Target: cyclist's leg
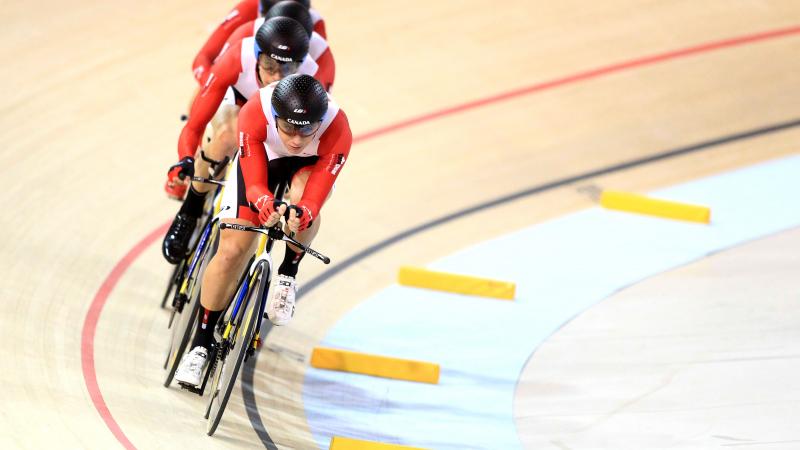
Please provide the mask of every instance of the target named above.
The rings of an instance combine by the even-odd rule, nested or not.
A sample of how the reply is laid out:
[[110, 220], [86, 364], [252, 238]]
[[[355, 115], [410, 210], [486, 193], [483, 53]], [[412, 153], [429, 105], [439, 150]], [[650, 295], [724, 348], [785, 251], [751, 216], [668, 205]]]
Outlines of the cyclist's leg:
[[[206, 269], [202, 279], [199, 318], [193, 341], [189, 347], [190, 351], [181, 361], [175, 375], [176, 380], [196, 386], [200, 384], [203, 370], [206, 365], [213, 341], [214, 329], [236, 287], [236, 283], [255, 247], [256, 237], [253, 233], [243, 233], [232, 230], [221, 230], [218, 249]], [[251, 221], [239, 219], [226, 219], [225, 222], [253, 225]]]
[[[229, 229], [220, 231], [220, 239], [218, 249], [205, 271], [201, 286], [201, 305], [204, 311], [205, 327], [201, 320], [194, 346], [201, 345], [207, 348], [213, 337], [213, 328], [220, 314], [226, 307], [236, 287], [236, 282], [239, 278], [249, 257], [254, 251], [258, 236], [252, 233], [244, 233]], [[257, 215], [249, 206], [247, 199], [240, 196], [245, 192], [237, 158], [234, 162], [229, 174], [229, 180], [221, 201], [222, 211], [219, 216], [223, 222], [234, 223], [252, 226], [258, 222]]]
[[[194, 166], [195, 175], [208, 178], [213, 165], [207, 159], [219, 162], [214, 169], [216, 176], [224, 172], [224, 167], [235, 152], [237, 147], [236, 132], [238, 125], [237, 121], [239, 108], [236, 104], [233, 90], [229, 89], [220, 107], [212, 120], [213, 131], [209, 142], [204, 144], [196, 156]], [[214, 186], [204, 183], [192, 182], [181, 207], [169, 228], [162, 245], [164, 254], [170, 262], [178, 260], [187, 252], [191, 236], [203, 211], [206, 193]]]
[[[245, 233], [229, 229], [220, 231], [220, 241], [217, 251], [206, 270], [202, 281], [201, 296], [201, 305], [205, 308], [212, 311], [220, 311], [225, 309], [236, 287], [236, 282], [244, 269], [246, 263], [255, 250], [255, 246], [259, 235], [252, 233]], [[241, 219], [227, 219], [223, 222], [253, 226], [252, 221]]]
[[[202, 148], [202, 153], [198, 152], [195, 159], [195, 175], [204, 178], [209, 178], [213, 168], [215, 178], [219, 179], [224, 172], [225, 166], [233, 157], [237, 149], [237, 132], [239, 107], [234, 104], [223, 104], [212, 119], [212, 132], [208, 142]], [[196, 193], [206, 193], [215, 187], [205, 183], [193, 182], [192, 187]]]
[[[228, 229], [220, 231], [218, 248], [205, 270], [201, 284], [199, 318], [193, 342], [189, 347], [191, 350], [181, 361], [175, 377], [178, 381], [195, 385], [200, 383], [203, 369], [206, 364], [213, 338], [214, 329], [236, 288], [236, 284], [257, 242], [257, 236], [252, 233], [243, 233]], [[229, 175], [228, 185], [224, 192], [221, 205], [224, 210], [219, 214], [223, 222], [251, 225], [257, 222], [257, 215], [250, 209], [246, 199], [239, 196], [243, 189], [239, 189], [240, 178], [237, 159]]]

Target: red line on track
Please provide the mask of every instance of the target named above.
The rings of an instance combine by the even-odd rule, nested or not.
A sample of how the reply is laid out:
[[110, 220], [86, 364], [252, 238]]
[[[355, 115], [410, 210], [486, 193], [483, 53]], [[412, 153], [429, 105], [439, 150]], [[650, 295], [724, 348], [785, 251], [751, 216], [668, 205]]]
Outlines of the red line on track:
[[94, 339], [97, 326], [102, 310], [112, 291], [125, 272], [146, 248], [165, 234], [170, 223], [166, 223], [151, 232], [131, 249], [127, 253], [115, 266], [99, 288], [90, 306], [84, 321], [81, 340], [81, 358], [83, 374], [86, 386], [95, 407], [108, 428], [122, 445], [127, 449], [133, 450], [136, 448], [129, 440], [113, 417], [106, 404], [98, 384], [94, 356]]
[[606, 75], [621, 72], [626, 70], [722, 49], [791, 35], [800, 34], [800, 25], [785, 28], [741, 36], [680, 49], [604, 66], [567, 76], [523, 87], [507, 92], [457, 105], [408, 119], [370, 131], [355, 137], [353, 142], [360, 142], [426, 122], [458, 113], [522, 96], [600, 77]]
[[[786, 28], [751, 34], [680, 49], [604, 66], [556, 79], [535, 84], [414, 117], [364, 133], [354, 138], [354, 142], [361, 142], [429, 121], [514, 98], [635, 68], [713, 51], [772, 39], [800, 34], [800, 25]], [[135, 449], [110, 412], [99, 388], [94, 360], [94, 340], [97, 324], [103, 308], [115, 286], [130, 266], [147, 247], [164, 235], [169, 223], [160, 226], [135, 245], [115, 266], [96, 293], [85, 318], [82, 334], [81, 349], [83, 376], [94, 406], [112, 433], [126, 449]]]

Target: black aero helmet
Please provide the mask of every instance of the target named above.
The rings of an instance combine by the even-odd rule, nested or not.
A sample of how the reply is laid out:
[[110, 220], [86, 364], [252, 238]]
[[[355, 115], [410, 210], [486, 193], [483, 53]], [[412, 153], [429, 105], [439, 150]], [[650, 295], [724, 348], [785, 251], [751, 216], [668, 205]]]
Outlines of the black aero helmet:
[[288, 17], [297, 21], [305, 28], [309, 36], [313, 33], [313, 21], [307, 7], [296, 1], [292, 0], [285, 0], [277, 3], [271, 7], [265, 16], [266, 20], [276, 17]]
[[296, 21], [287, 17], [277, 17], [265, 21], [259, 28], [256, 33], [254, 42], [256, 59], [258, 60], [260, 54], [264, 53], [271, 58], [280, 62], [301, 62], [308, 53], [309, 45], [309, 37], [302, 25]]
[[294, 74], [283, 78], [274, 89], [271, 99], [272, 113], [276, 116], [297, 127], [307, 126], [323, 120], [328, 108], [328, 95], [321, 83], [311, 76], [304, 74]]
[[[259, 0], [259, 13], [263, 16], [273, 6], [281, 0]], [[310, 0], [291, 0], [297, 2], [304, 6], [306, 9], [310, 8]]]

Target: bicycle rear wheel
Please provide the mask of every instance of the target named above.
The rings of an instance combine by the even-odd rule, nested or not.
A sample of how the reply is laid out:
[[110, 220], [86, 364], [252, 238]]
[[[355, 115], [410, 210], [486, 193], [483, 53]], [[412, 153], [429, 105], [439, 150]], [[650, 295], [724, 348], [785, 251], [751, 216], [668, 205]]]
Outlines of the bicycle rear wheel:
[[231, 327], [230, 331], [220, 344], [221, 350], [217, 352], [217, 360], [215, 361], [211, 393], [207, 410], [207, 433], [210, 437], [217, 429], [223, 415], [248, 349], [253, 343], [258, 326], [260, 305], [265, 297], [269, 288], [270, 275], [269, 264], [265, 261], [261, 261], [256, 268], [243, 304], [237, 318], [231, 318]]
[[161, 308], [166, 309], [167, 302], [173, 295], [177, 287], [182, 281], [182, 276], [181, 276], [185, 263], [185, 259], [178, 264], [176, 264], [171, 275], [163, 297], [161, 303]]
[[167, 372], [165, 377], [164, 386], [169, 387], [173, 379], [182, 355], [184, 354], [196, 328], [199, 314], [200, 302], [200, 282], [207, 266], [216, 251], [216, 242], [218, 235], [218, 230], [213, 223], [206, 225], [212, 227], [209, 231], [210, 235], [202, 247], [196, 250], [201, 252], [198, 266], [192, 275], [193, 281], [187, 293], [187, 299], [180, 312], [176, 311], [172, 313], [179, 315], [178, 323], [172, 325], [171, 339], [168, 347], [165, 368]]

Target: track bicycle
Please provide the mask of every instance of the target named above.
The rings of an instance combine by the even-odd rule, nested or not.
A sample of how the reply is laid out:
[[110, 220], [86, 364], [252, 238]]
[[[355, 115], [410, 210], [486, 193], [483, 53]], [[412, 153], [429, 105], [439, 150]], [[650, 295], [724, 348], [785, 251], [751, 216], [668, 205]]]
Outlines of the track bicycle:
[[[186, 274], [187, 264], [191, 259], [201, 231], [205, 227], [199, 227], [195, 229], [190, 240], [189, 253], [179, 263], [175, 265], [161, 301], [161, 309], [167, 309], [168, 300], [175, 295], [175, 290], [181, 285]], [[224, 181], [192, 176], [190, 181], [216, 185], [219, 187], [211, 197], [210, 204], [207, 197], [203, 215], [200, 219], [204, 224], [209, 215], [213, 215], [212, 210], [221, 196], [221, 189], [224, 185]]]
[[[211, 391], [205, 416], [208, 420], [207, 427], [207, 435], [213, 435], [221, 420], [243, 362], [253, 355], [255, 351], [260, 345], [260, 332], [262, 320], [266, 317], [265, 310], [271, 282], [272, 268], [271, 251], [275, 241], [285, 241], [327, 264], [331, 263], [329, 258], [302, 244], [283, 231], [281, 221], [269, 228], [226, 223], [220, 223], [220, 229], [230, 229], [245, 232], [253, 232], [262, 234], [257, 252], [251, 259], [240, 279], [237, 290], [214, 331], [220, 334], [220, 339], [216, 340], [210, 353], [210, 363], [202, 383], [203, 387], [210, 376], [212, 378]], [[284, 194], [289, 184], [285, 180], [278, 184], [277, 193]], [[298, 208], [289, 205], [284, 216], [287, 220], [290, 209], [294, 209], [299, 216], [303, 212]]]
[[172, 330], [165, 360], [164, 367], [166, 371], [164, 386], [169, 387], [176, 371], [181, 357], [189, 342], [196, 323], [199, 311], [200, 297], [200, 281], [207, 265], [216, 250], [219, 230], [217, 225], [219, 221], [221, 195], [224, 182], [192, 176], [192, 181], [216, 184], [217, 189], [214, 195], [207, 196], [205, 212], [201, 218], [202, 226], [197, 228], [191, 242], [191, 250], [185, 258], [179, 263], [167, 292], [173, 292], [170, 316], [168, 327]]

